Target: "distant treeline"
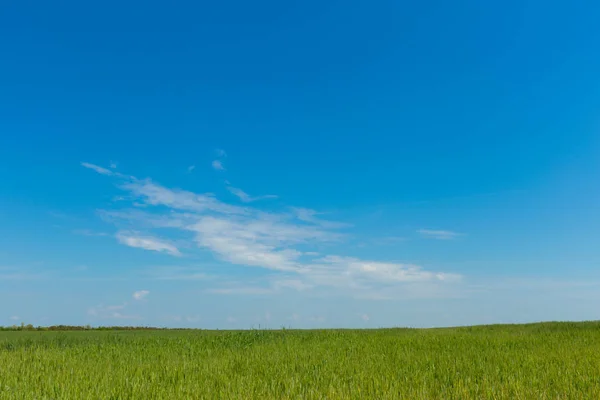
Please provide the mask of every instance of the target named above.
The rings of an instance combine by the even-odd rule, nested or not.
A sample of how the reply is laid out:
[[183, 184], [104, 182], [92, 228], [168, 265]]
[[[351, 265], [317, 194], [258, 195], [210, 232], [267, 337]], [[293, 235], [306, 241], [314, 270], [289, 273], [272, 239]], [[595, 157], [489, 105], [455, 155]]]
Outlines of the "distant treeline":
[[84, 326], [61, 325], [45, 326], [38, 326], [36, 327], [30, 324], [20, 324], [22, 325], [4, 326], [0, 326], [0, 331], [85, 331], [92, 330], [96, 331], [119, 330], [166, 330], [167, 328], [148, 327], [132, 326], [110, 326], [92, 327], [88, 325]]

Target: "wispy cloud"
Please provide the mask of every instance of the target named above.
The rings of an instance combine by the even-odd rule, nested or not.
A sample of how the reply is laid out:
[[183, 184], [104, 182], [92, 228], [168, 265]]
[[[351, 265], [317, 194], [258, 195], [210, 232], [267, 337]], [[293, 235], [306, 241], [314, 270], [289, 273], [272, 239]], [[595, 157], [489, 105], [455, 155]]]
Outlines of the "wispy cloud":
[[189, 167], [188, 165], [187, 172], [190, 173], [197, 167], [194, 165], [190, 165]]
[[148, 290], [138, 290], [140, 291], [135, 291], [132, 295], [133, 298], [138, 301], [147, 298], [150, 293]]
[[86, 168], [91, 169], [95, 171], [100, 174], [110, 176], [114, 175], [114, 172], [111, 171], [105, 168], [98, 166], [97, 165], [85, 162], [82, 162], [81, 165]]
[[191, 192], [178, 189], [168, 189], [147, 179], [145, 180], [134, 180], [121, 185], [122, 189], [130, 191], [133, 196], [139, 198], [144, 203], [155, 206], [164, 206], [179, 210], [200, 213], [204, 213], [210, 211], [223, 214], [246, 214], [248, 211], [244, 208], [227, 204], [220, 201], [210, 194], [198, 194]]
[[19, 316], [12, 316], [11, 315], [10, 320], [15, 321], [17, 321], [21, 319]]
[[454, 231], [441, 230], [419, 229], [417, 232], [424, 237], [442, 240], [447, 240], [454, 239], [462, 235], [461, 233], [453, 232]]
[[169, 243], [153, 237], [147, 236], [140, 236], [134, 233], [122, 231], [116, 234], [116, 237], [120, 243], [127, 246], [160, 252], [164, 252], [176, 256], [181, 256], [181, 254], [177, 247]]
[[224, 171], [225, 169], [224, 165], [223, 165], [222, 161], [218, 160], [214, 160], [212, 163], [212, 168], [218, 171]]
[[109, 236], [107, 233], [103, 232], [98, 232], [87, 229], [78, 229], [73, 231], [73, 233], [77, 235], [93, 237], [96, 236], [102, 237], [103, 236]]
[[453, 274], [437, 273], [424, 270], [420, 266], [409, 264], [382, 262], [361, 260], [357, 258], [334, 256], [326, 256], [320, 260], [324, 265], [328, 265], [327, 271], [331, 271], [337, 269], [342, 271], [347, 275], [356, 277], [356, 280], [371, 280], [384, 282], [388, 283], [393, 282], [411, 282], [434, 281], [454, 281], [460, 279], [459, 275]]
[[324, 228], [331, 229], [347, 228], [351, 226], [350, 224], [338, 222], [323, 220], [316, 216], [324, 214], [307, 208], [293, 207], [292, 206], [291, 210], [295, 214], [296, 218], [302, 221], [312, 224], [318, 225]]
[[261, 200], [270, 199], [275, 199], [279, 197], [275, 195], [265, 195], [253, 197], [246, 193], [242, 190], [238, 188], [230, 187], [232, 186], [227, 186], [227, 190], [239, 198], [242, 202], [247, 203]]
[[305, 226], [274, 220], [258, 215], [243, 218], [200, 216], [197, 223], [187, 228], [196, 233], [196, 243], [201, 247], [209, 249], [221, 258], [234, 264], [260, 267], [274, 270], [293, 271], [301, 269], [303, 265], [298, 261], [303, 252], [291, 247], [295, 244], [306, 243], [316, 240], [321, 241], [334, 241], [338, 236], [315, 227]]
[[118, 163], [114, 161], [113, 161], [111, 161], [109, 165], [111, 167], [109, 168], [116, 169], [118, 165]]
[[[130, 230], [120, 230], [116, 236], [122, 244], [177, 256], [182, 254], [172, 242], [150, 234], [138, 234], [137, 230], [150, 231], [161, 228], [161, 236], [170, 237], [164, 229], [169, 229], [178, 236], [178, 243], [193, 252], [195, 247], [209, 252], [219, 260], [239, 266], [259, 268], [270, 272], [271, 276], [261, 282], [238, 284], [217, 283], [210, 288], [213, 294], [261, 294], [285, 291], [325, 293], [330, 294], [344, 292], [356, 297], [368, 298], [420, 290], [429, 294], [441, 286], [460, 281], [460, 275], [433, 271], [413, 264], [367, 260], [332, 252], [324, 252], [323, 249], [335, 244], [338, 249], [345, 236], [339, 229], [351, 227], [349, 224], [321, 219], [322, 213], [308, 208], [294, 208], [280, 212], [265, 212], [247, 205], [243, 207], [225, 203], [211, 194], [200, 194], [180, 189], [171, 189], [147, 179], [141, 180], [130, 176], [116, 175], [120, 181], [117, 186], [129, 193], [127, 197], [132, 202], [148, 206], [145, 211], [133, 208], [114, 211], [102, 210], [101, 216], [120, 227], [125, 223]], [[206, 279], [204, 272], [175, 270], [156, 279], [183, 279], [191, 277]], [[236, 192], [239, 198], [253, 199], [245, 193]]]

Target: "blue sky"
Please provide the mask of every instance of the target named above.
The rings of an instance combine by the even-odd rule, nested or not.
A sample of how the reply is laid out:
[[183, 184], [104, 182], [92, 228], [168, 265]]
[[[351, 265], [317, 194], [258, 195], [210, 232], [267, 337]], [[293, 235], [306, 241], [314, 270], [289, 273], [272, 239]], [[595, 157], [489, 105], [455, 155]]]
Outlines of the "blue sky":
[[594, 2], [551, 3], [539, 1], [479, 2], [271, 2], [100, 2], [23, 2], [0, 5], [0, 323], [185, 326], [207, 328], [440, 326], [504, 322], [599, 319], [600, 287], [600, 134], [600, 32], [597, 28], [600, 6]]

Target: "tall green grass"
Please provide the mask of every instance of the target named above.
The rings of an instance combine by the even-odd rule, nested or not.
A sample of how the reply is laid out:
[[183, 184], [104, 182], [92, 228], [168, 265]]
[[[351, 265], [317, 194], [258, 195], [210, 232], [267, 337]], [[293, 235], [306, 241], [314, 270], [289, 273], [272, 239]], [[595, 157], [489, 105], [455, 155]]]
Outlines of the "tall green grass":
[[600, 323], [556, 323], [421, 330], [405, 329], [297, 331], [154, 331], [0, 332], [0, 399], [390, 399], [600, 399]]

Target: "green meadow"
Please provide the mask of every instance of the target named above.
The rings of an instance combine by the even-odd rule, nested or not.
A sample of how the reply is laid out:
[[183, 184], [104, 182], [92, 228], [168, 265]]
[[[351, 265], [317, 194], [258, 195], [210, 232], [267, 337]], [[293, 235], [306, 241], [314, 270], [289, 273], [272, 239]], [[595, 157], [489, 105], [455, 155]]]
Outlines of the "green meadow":
[[382, 399], [600, 399], [600, 322], [546, 323], [522, 325], [503, 325], [434, 329], [209, 331], [201, 330], [0, 331], [0, 399]]

